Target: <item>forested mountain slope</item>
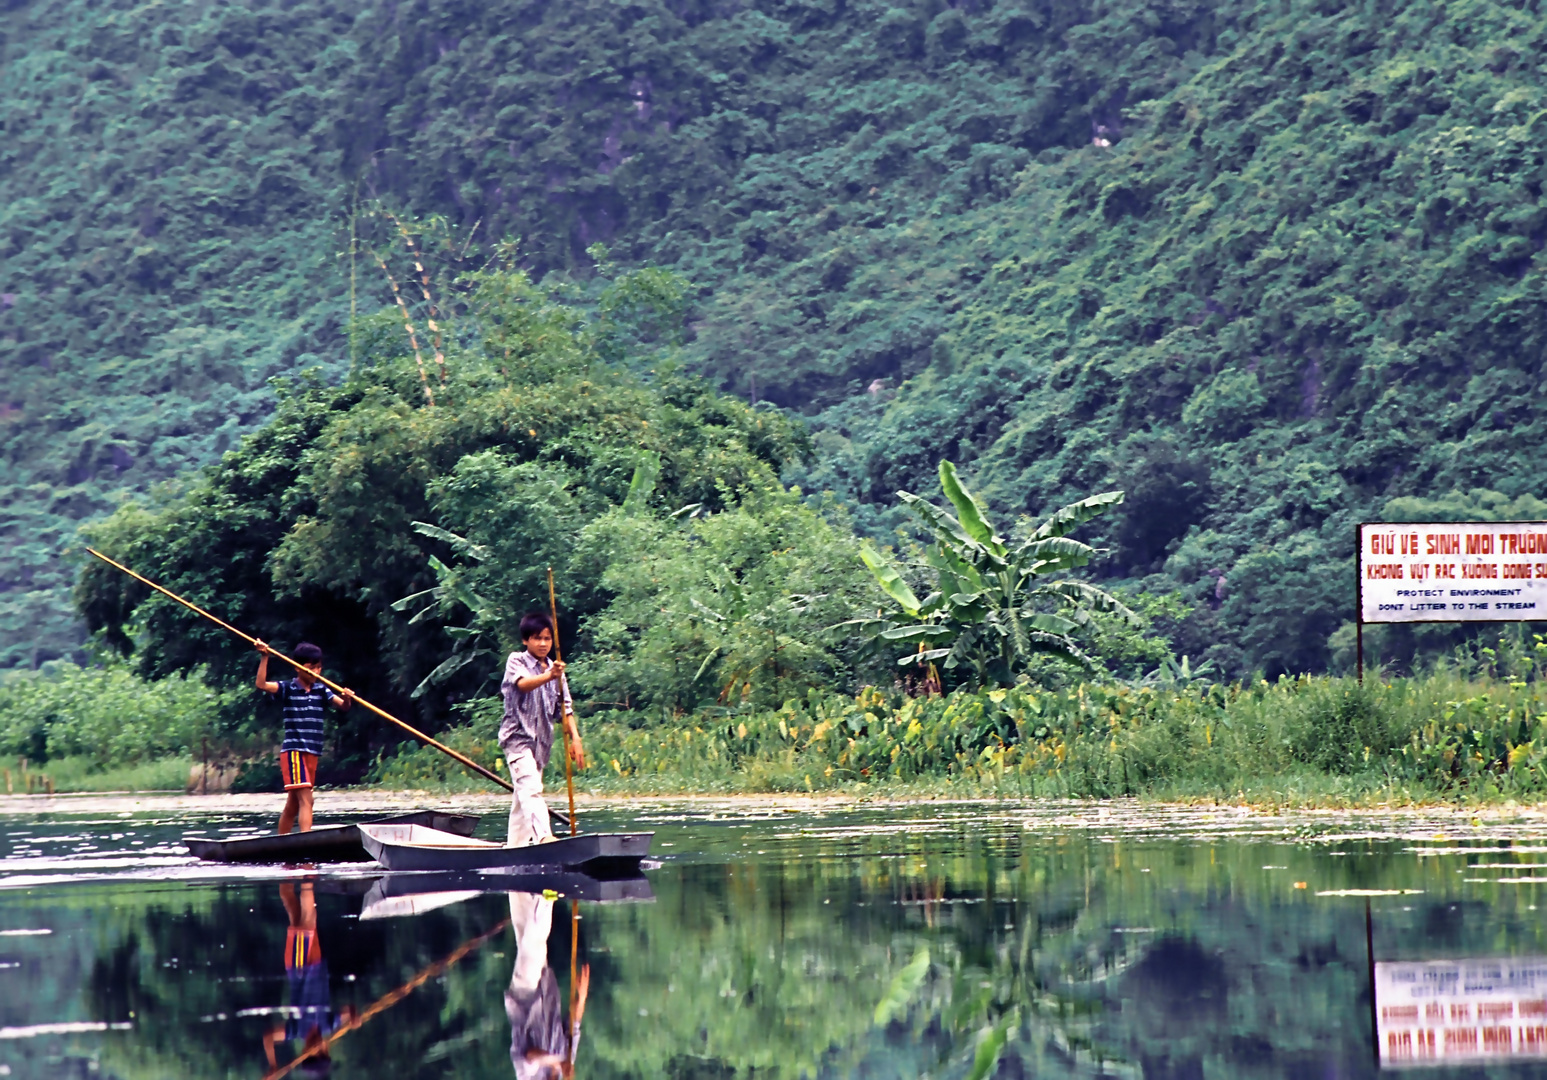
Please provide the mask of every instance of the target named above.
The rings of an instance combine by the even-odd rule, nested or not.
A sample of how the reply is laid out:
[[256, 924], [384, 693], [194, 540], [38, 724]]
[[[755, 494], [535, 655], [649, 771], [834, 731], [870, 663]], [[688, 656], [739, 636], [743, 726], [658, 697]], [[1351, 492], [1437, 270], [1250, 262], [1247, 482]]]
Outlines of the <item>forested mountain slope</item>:
[[222, 452], [273, 410], [266, 377], [308, 365], [340, 366], [345, 287], [330, 245], [345, 197], [333, 127], [354, 61], [349, 13], [318, 5], [289, 14], [202, 3], [114, 4], [80, 3], [11, 4], [0, 18], [0, 396], [0, 666], [37, 663], [74, 646], [81, 634], [67, 597], [72, 570], [58, 560], [81, 520], [111, 510], [115, 491], [169, 478]]
[[1117, 572], [1188, 589], [1197, 605], [1176, 642], [1182, 650], [1213, 655], [1229, 670], [1305, 671], [1328, 663], [1328, 636], [1351, 615], [1354, 524], [1387, 513], [1542, 517], [1543, 351], [1547, 336], [1541, 252], [1544, 240], [1542, 26], [1530, 13], [1497, 6], [1385, 5], [1323, 13], [1298, 4], [1242, 34], [1235, 46], [1165, 98], [1130, 110], [1129, 137], [1027, 168], [1015, 196], [981, 217], [976, 241], [994, 256], [993, 273], [934, 347], [930, 371], [906, 385], [876, 422], [857, 409], [847, 471], [851, 491], [871, 500], [918, 481], [941, 456], [976, 461], [978, 483], [1008, 507], [1037, 510], [1067, 493], [1111, 485], [1130, 493], [1116, 530]]
[[[1532, 448], [1541, 441], [1541, 17], [1533, 4], [927, 3], [402, 3], [398, 6], [22, 3], [3, 15], [0, 356], [3, 385], [0, 646], [9, 662], [34, 662], [69, 646], [57, 553], [75, 521], [103, 510], [113, 490], [161, 479], [225, 446], [270, 407], [261, 380], [284, 369], [345, 364], [347, 209], [356, 193], [519, 241], [534, 271], [587, 275], [586, 246], [603, 240], [622, 263], [669, 265], [698, 287], [688, 359], [727, 388], [814, 415], [820, 464], [791, 477], [884, 508], [898, 485], [922, 490], [938, 456], [961, 460], [1001, 509], [1039, 511], [1062, 496], [1117, 482], [1129, 490], [1129, 514], [1114, 526], [1118, 573], [1191, 597], [1178, 642], [1234, 668], [1312, 668], [1328, 662], [1327, 637], [1347, 615], [1352, 523], [1396, 498], [1495, 488], [1510, 500], [1540, 489]], [[367, 310], [386, 298], [378, 277], [363, 275]], [[859, 522], [880, 530], [890, 519], [860, 507]]]

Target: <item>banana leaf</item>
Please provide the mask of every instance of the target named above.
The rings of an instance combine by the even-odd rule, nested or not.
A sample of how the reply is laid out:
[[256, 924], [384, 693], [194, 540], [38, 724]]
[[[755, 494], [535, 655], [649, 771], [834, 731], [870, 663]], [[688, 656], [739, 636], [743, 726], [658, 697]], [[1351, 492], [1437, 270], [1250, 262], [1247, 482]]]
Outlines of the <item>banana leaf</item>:
[[962, 527], [959, 521], [923, 498], [904, 491], [898, 491], [897, 496], [926, 522], [941, 539], [949, 539], [964, 548], [978, 547], [986, 552]]
[[986, 1080], [996, 1069], [1011, 1031], [1019, 1022], [1019, 1010], [1012, 1009], [1005, 1014], [989, 1029], [985, 1032], [976, 1050], [972, 1067], [965, 1080]]
[[1000, 557], [1005, 556], [1006, 548], [987, 520], [982, 507], [961, 483], [953, 463], [943, 460], [939, 463], [938, 469], [942, 490], [957, 511], [958, 520], [963, 530], [979, 544]]
[[651, 451], [643, 451], [636, 466], [622, 508], [623, 515], [628, 517], [637, 516], [645, 511], [650, 497], [655, 491], [661, 470], [661, 458], [659, 454]]
[[415, 521], [411, 524], [416, 533], [448, 543], [458, 554], [483, 562], [488, 556], [488, 548], [472, 542], [461, 536], [427, 522]]
[[1110, 491], [1089, 497], [1061, 508], [1042, 523], [1029, 539], [1028, 543], [1051, 537], [1061, 537], [1073, 529], [1099, 515], [1112, 506], [1120, 504], [1124, 498], [1123, 491]]
[[927, 946], [921, 946], [910, 961], [891, 981], [875, 1009], [873, 1018], [876, 1026], [884, 1026], [903, 1012], [927, 975], [930, 964], [930, 954]]
[[941, 541], [925, 550], [925, 562], [936, 570], [940, 579], [941, 590], [948, 594], [961, 593], [981, 593], [987, 590], [988, 586], [981, 572], [952, 548]]
[[925, 640], [949, 636], [953, 633], [948, 627], [937, 624], [916, 624], [889, 629], [883, 632], [879, 636], [886, 640], [900, 641]]
[[1070, 603], [1087, 607], [1098, 611], [1116, 614], [1131, 624], [1137, 624], [1141, 621], [1138, 615], [1111, 594], [1088, 583], [1075, 581], [1059, 581], [1040, 586], [1035, 592], [1040, 595], [1056, 596]]
[[866, 544], [860, 547], [860, 557], [876, 579], [882, 590], [911, 617], [915, 618], [919, 616], [921, 606], [920, 602], [904, 580], [892, 561], [886, 558]]
[[494, 655], [491, 649], [476, 649], [470, 651], [455, 653], [429, 673], [416, 687], [410, 695], [412, 699], [417, 699], [434, 686], [445, 680], [471, 662], [482, 657]]

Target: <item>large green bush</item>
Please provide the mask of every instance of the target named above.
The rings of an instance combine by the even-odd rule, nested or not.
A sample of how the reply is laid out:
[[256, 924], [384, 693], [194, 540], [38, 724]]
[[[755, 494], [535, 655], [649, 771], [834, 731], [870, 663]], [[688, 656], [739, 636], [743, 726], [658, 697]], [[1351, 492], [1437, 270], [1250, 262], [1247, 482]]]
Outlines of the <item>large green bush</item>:
[[213, 736], [221, 747], [231, 712], [248, 696], [239, 690], [220, 693], [195, 675], [146, 683], [122, 665], [94, 669], [60, 661], [36, 673], [14, 673], [0, 682], [0, 754], [40, 763], [64, 757], [82, 757], [98, 768], [131, 764], [163, 757], [199, 755], [202, 739]]
[[[390, 315], [365, 322], [356, 338], [358, 365], [339, 389], [308, 379], [288, 388], [275, 419], [185, 486], [146, 503], [130, 502], [86, 531], [92, 542], [120, 561], [283, 647], [305, 637], [322, 646], [332, 673], [371, 701], [438, 728], [452, 705], [495, 684], [523, 612], [548, 608], [547, 569], [555, 571], [565, 654], [594, 657], [577, 671], [577, 687], [609, 700], [690, 710], [717, 699], [774, 704], [795, 690], [846, 682], [853, 664], [826, 629], [873, 599], [840, 509], [811, 505], [778, 483], [777, 470], [806, 452], [802, 430], [783, 415], [720, 395], [695, 379], [645, 367], [654, 320], [679, 315], [656, 275], [631, 304], [608, 304], [640, 275], [626, 274], [590, 308], [533, 283], [523, 270], [503, 262], [445, 285], [438, 360], [415, 348]], [[76, 596], [90, 626], [153, 679], [204, 666], [221, 686], [251, 679], [252, 651], [226, 632], [94, 561], [82, 573]], [[339, 760], [362, 770], [392, 730], [357, 709], [341, 722]], [[622, 339], [647, 352], [612, 363], [604, 352]]]

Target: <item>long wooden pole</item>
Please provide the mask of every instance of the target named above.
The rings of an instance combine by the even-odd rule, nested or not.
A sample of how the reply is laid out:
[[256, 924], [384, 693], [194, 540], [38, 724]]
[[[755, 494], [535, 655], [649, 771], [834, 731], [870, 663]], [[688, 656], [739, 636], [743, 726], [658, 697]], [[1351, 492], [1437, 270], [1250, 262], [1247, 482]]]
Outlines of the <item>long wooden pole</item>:
[[[460, 763], [508, 790], [513, 790], [512, 784], [491, 771], [413, 727], [361, 697], [354, 696], [353, 700], [381, 718], [395, 725], [409, 735], [446, 754]], [[92, 555], [213, 622], [251, 645], [256, 646], [257, 640], [200, 607], [88, 546], [87, 551]], [[301, 663], [270, 647], [270, 654], [298, 669], [302, 667]], [[317, 673], [314, 677], [335, 692], [342, 693], [345, 688]]]
[[[568, 717], [565, 704], [568, 697], [567, 680], [561, 675], [561, 682], [559, 706], [564, 737], [566, 782], [568, 797], [570, 835], [576, 835], [578, 831], [578, 822], [575, 811], [573, 772]], [[547, 570], [554, 651], [554, 660], [560, 662], [561, 658], [553, 572], [550, 565]]]
[[566, 1056], [572, 1076], [577, 1051], [578, 1025], [576, 1018], [579, 1003], [578, 988], [578, 937], [580, 924], [579, 903], [578, 897], [571, 897], [571, 938], [569, 1011], [569, 1032], [568, 1051]]
[[393, 1006], [428, 981], [439, 976], [479, 946], [501, 932], [512, 923], [508, 917], [488, 931], [465, 942], [450, 954], [422, 970], [410, 980], [379, 998], [349, 1022], [342, 1025], [325, 1039], [309, 1049], [305, 1049], [292, 1061], [265, 1074], [264, 1080], [280, 1080], [309, 1058], [331, 1052], [332, 1046], [350, 1032], [359, 1028], [375, 1016]]

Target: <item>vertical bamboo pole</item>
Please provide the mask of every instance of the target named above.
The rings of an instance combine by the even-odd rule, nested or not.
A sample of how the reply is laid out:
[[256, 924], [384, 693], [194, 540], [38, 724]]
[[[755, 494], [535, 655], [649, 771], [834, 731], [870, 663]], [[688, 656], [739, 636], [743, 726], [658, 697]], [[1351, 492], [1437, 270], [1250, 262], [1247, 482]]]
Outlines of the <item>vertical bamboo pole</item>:
[[[567, 711], [565, 705], [568, 694], [567, 689], [567, 680], [561, 675], [560, 679], [559, 710], [564, 739], [565, 755], [565, 771], [568, 800], [570, 835], [578, 834], [578, 823], [575, 810], [572, 761]], [[561, 661], [561, 656], [553, 573], [550, 565], [547, 572], [554, 650], [554, 662]]]

